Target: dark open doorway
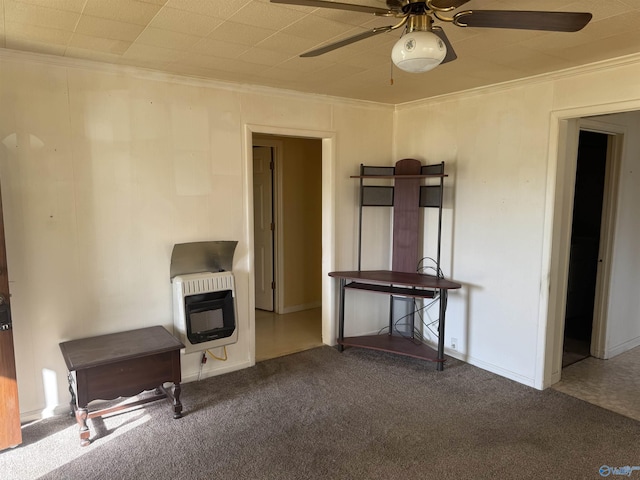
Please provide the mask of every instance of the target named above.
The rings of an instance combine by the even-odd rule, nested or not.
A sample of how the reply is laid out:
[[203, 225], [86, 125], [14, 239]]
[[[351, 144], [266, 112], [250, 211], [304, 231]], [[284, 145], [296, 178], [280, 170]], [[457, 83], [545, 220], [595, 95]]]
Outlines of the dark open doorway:
[[563, 367], [590, 356], [598, 268], [603, 204], [609, 141], [609, 134], [581, 130], [579, 139], [573, 213], [565, 321], [563, 356]]

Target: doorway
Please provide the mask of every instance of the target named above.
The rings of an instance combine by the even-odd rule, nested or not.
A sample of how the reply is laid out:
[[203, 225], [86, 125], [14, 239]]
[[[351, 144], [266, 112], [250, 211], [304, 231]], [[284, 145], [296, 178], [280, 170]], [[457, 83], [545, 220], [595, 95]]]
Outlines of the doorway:
[[591, 348], [598, 269], [600, 258], [600, 243], [605, 183], [609, 145], [609, 135], [604, 133], [580, 129], [579, 136], [574, 195], [566, 304], [562, 366], [565, 367], [590, 356]]
[[[593, 325], [588, 358], [566, 366], [562, 343], [565, 339], [560, 328], [570, 329], [570, 320], [555, 323], [557, 337], [561, 343], [554, 350], [553, 369], [550, 384], [556, 390], [633, 418], [639, 418], [637, 399], [640, 389], [636, 373], [640, 364], [640, 325], [632, 319], [638, 318], [637, 288], [640, 277], [638, 273], [636, 233], [640, 222], [636, 213], [639, 193], [637, 178], [631, 175], [637, 166], [640, 144], [630, 132], [636, 131], [640, 123], [640, 112], [633, 111], [586, 117], [581, 110], [580, 115], [568, 115], [558, 123], [559, 141], [557, 207], [556, 225], [557, 255], [554, 259], [558, 262], [550, 287], [550, 298], [558, 307], [552, 311], [556, 319], [566, 320], [563, 314], [572, 311], [569, 290], [575, 288], [579, 270], [568, 274], [575, 264], [575, 259], [570, 259], [570, 245], [575, 243], [572, 222], [574, 190], [579, 190], [581, 167], [578, 163], [578, 151], [584, 139], [581, 129], [601, 134], [598, 148], [602, 151], [606, 137], [606, 158], [604, 169], [600, 230], [592, 314]], [[560, 282], [554, 284], [554, 277]], [[580, 306], [573, 306], [573, 312]]]
[[256, 362], [322, 345], [322, 176], [322, 139], [263, 135], [253, 135], [254, 170], [254, 233]]

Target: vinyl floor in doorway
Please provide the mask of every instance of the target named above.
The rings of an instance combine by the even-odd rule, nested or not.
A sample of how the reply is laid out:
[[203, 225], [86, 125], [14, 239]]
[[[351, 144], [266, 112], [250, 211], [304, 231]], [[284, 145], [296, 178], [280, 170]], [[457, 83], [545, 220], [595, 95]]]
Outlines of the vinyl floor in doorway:
[[314, 348], [322, 345], [322, 331], [321, 308], [317, 308], [281, 315], [257, 309], [255, 318], [256, 330], [256, 361], [258, 362]]
[[562, 371], [561, 381], [554, 385], [554, 389], [596, 405], [640, 421], [640, 346], [608, 360], [603, 360], [590, 357], [566, 367]]

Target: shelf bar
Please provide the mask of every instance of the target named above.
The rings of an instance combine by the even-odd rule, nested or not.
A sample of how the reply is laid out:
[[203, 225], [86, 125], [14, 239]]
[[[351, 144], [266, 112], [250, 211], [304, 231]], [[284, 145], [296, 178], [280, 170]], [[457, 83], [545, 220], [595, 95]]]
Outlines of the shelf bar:
[[436, 290], [424, 290], [412, 288], [397, 287], [386, 285], [361, 283], [357, 282], [352, 282], [345, 285], [345, 288], [368, 291], [372, 292], [405, 297], [418, 298], [434, 298], [436, 295]]
[[432, 178], [439, 178], [448, 177], [448, 174], [411, 174], [407, 175], [356, 175], [350, 176], [350, 178], [359, 179], [399, 179]]
[[[441, 237], [443, 210], [444, 182], [444, 178], [441, 178], [440, 181], [439, 201], [439, 205], [437, 231], [437, 257], [436, 261], [437, 269], [436, 275], [440, 276], [441, 246]], [[442, 162], [442, 171], [444, 171], [444, 162]]]
[[356, 347], [393, 353], [438, 363], [438, 371], [441, 367], [446, 360], [443, 356], [439, 358], [437, 352], [430, 347], [416, 340], [394, 335], [380, 334], [382, 335], [375, 335], [352, 337], [344, 338], [338, 341], [341, 347]]
[[[363, 206], [364, 195], [363, 188], [363, 177], [360, 177], [359, 200], [359, 210], [358, 243], [358, 272], [361, 268], [362, 246], [362, 228]], [[360, 169], [361, 175], [364, 171], [365, 165], [360, 164]]]

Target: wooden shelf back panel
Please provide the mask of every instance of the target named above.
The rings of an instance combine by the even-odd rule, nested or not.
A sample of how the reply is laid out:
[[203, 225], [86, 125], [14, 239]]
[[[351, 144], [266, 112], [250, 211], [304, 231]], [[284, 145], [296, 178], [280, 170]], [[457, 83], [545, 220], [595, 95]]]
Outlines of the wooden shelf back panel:
[[417, 227], [420, 221], [419, 199], [420, 195], [420, 178], [402, 178], [403, 175], [419, 175], [422, 167], [420, 161], [413, 159], [404, 159], [397, 162], [395, 168], [395, 191], [393, 221], [393, 245], [392, 270], [402, 272], [416, 272], [417, 262], [419, 258], [419, 232]]

